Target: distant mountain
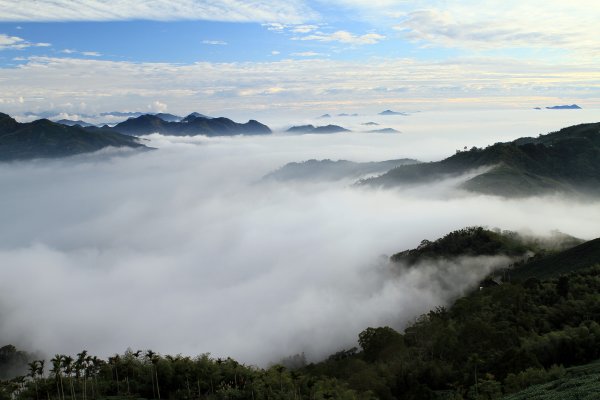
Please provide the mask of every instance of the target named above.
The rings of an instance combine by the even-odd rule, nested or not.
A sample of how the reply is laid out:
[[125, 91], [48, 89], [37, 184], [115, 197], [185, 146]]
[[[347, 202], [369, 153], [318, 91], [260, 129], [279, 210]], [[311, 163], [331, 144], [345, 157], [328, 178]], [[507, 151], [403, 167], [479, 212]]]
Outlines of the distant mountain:
[[179, 122], [184, 118], [182, 117], [167, 113], [156, 113], [158, 114], [153, 114], [164, 121], [169, 122]]
[[251, 120], [244, 124], [237, 123], [229, 119], [225, 118], [187, 117], [180, 122], [167, 122], [156, 116], [147, 114], [136, 118], [131, 118], [114, 126], [112, 129], [116, 132], [124, 134], [137, 136], [158, 133], [165, 135], [182, 136], [193, 136], [197, 135], [214, 136], [253, 135], [259, 135], [270, 134], [271, 130], [266, 126], [254, 120]]
[[326, 134], [344, 132], [349, 132], [349, 130], [340, 126], [336, 125], [332, 125], [320, 126], [316, 127], [312, 125], [303, 125], [299, 126], [294, 126], [285, 131], [289, 133], [304, 134]]
[[357, 179], [369, 175], [382, 173], [399, 166], [404, 165], [416, 164], [419, 161], [411, 159], [401, 159], [376, 162], [365, 162], [361, 163], [344, 160], [333, 161], [328, 159], [322, 160], [313, 160], [297, 163], [289, 163], [277, 170], [265, 176], [265, 180], [290, 181], [335, 181], [345, 179]]
[[354, 117], [359, 115], [356, 113], [350, 114], [344, 113], [340, 113], [342, 114], [337, 114], [338, 117]]
[[378, 114], [381, 115], [386, 116], [397, 115], [401, 115], [405, 116], [409, 114], [403, 112], [399, 112], [393, 111], [388, 109], [388, 110], [383, 111]]
[[80, 126], [69, 126], [60, 124], [44, 119], [39, 120], [29, 123], [18, 123], [8, 115], [0, 113], [0, 160], [3, 161], [39, 158], [49, 158], [64, 157], [84, 153], [96, 151], [109, 146], [116, 147], [126, 147], [148, 149], [147, 147], [137, 142], [135, 137], [123, 135], [118, 133], [97, 128], [92, 132]]
[[329, 114], [324, 114], [319, 117], [318, 118], [320, 119], [331, 118], [331, 115]]
[[376, 126], [381, 125], [375, 122], [365, 122], [367, 123], [363, 123], [360, 125], [369, 126]]
[[69, 126], [73, 126], [78, 125], [83, 127], [87, 127], [94, 126], [93, 124], [85, 122], [86, 121], [76, 120], [62, 119], [54, 122], [56, 122], [56, 123]]
[[546, 107], [546, 109], [556, 110], [571, 109], [580, 109], [582, 108], [575, 104], [571, 104], [573, 105], [561, 105]]
[[392, 128], [384, 128], [380, 129], [371, 130], [368, 132], [377, 133], [399, 133], [401, 132], [397, 130]]
[[507, 143], [497, 143], [484, 149], [475, 147], [467, 151], [461, 151], [441, 161], [396, 168], [379, 177], [360, 182], [360, 184], [389, 187], [405, 184], [419, 184], [463, 175], [469, 172], [477, 174], [462, 184], [462, 188], [471, 191], [504, 196], [515, 196], [519, 197], [552, 192], [580, 192], [598, 194], [600, 186], [600, 123], [593, 123], [574, 126], [536, 138], [523, 138]]
[[201, 114], [197, 112], [192, 112], [180, 121], [181, 122], [185, 122], [187, 123], [192, 121], [197, 118], [200, 118], [211, 119], [211, 117]]
[[124, 117], [131, 117], [136, 118], [145, 114], [147, 113], [142, 112], [125, 112], [114, 111], [110, 112], [105, 112], [98, 114], [101, 116], [105, 116]]

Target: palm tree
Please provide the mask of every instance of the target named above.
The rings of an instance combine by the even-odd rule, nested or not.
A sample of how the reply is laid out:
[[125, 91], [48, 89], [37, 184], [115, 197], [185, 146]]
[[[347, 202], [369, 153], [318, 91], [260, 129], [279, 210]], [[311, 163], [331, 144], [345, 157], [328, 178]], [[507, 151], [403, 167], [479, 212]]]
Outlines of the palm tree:
[[[87, 352], [88, 351], [84, 350], [77, 354], [77, 358], [75, 362], [75, 375], [80, 387], [80, 391], [82, 392], [83, 399], [85, 400], [87, 396], [86, 384], [87, 378], [85, 375], [85, 369], [87, 361]], [[81, 384], [80, 380], [82, 371], [83, 373], [84, 371], [83, 390], [81, 390]]]
[[115, 356], [111, 357], [108, 358], [108, 363], [111, 369], [111, 375], [114, 375], [113, 371], [113, 367], [114, 365], [114, 370], [116, 373], [117, 393], [118, 396], [120, 393], [118, 369], [119, 355], [115, 353]]
[[[61, 397], [61, 391], [62, 393], [62, 399], [64, 400], [64, 389], [62, 381], [62, 367], [63, 355], [56, 354], [54, 358], [50, 360], [53, 366], [50, 372], [54, 374], [56, 382], [57, 388], [57, 393], [60, 400]], [[60, 382], [60, 387], [58, 386]]]
[[28, 375], [33, 381], [35, 386], [36, 396], [36, 400], [39, 400], [38, 389], [37, 381], [36, 378], [38, 370], [38, 361], [36, 360], [29, 363], [28, 364], [29, 370]]
[[148, 350], [146, 353], [146, 357], [147, 357], [151, 364], [151, 373], [153, 384], [153, 397], [154, 395], [154, 381], [156, 381], [156, 392], [158, 396], [158, 399], [160, 400], [160, 392], [157, 371], [157, 364], [159, 360], [159, 356], [154, 352], [152, 350]]
[[74, 361], [73, 357], [69, 356], [63, 356], [63, 368], [66, 375], [69, 379], [69, 384], [71, 391], [71, 395], [73, 399], [76, 399], [73, 382], [72, 380], [73, 366], [73, 361]]

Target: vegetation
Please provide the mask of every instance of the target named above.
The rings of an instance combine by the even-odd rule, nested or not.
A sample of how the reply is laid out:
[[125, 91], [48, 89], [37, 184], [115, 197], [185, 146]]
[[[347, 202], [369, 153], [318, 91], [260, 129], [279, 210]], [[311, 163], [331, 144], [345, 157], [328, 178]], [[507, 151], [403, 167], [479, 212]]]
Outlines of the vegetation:
[[0, 113], [0, 161], [16, 160], [36, 158], [47, 158], [62, 157], [96, 151], [109, 146], [116, 147], [126, 147], [148, 149], [147, 147], [137, 142], [136, 138], [108, 130], [97, 128], [84, 128], [80, 126], [68, 126], [52, 122], [46, 119], [39, 120], [29, 123], [19, 123], [8, 115]]
[[[193, 358], [182, 356], [163, 356], [150, 351], [128, 351], [103, 360], [89, 355], [84, 351], [75, 356], [57, 355], [50, 360], [47, 372], [42, 361], [31, 361], [28, 374], [0, 383], [0, 399], [86, 399], [109, 398], [198, 399], [493, 399], [558, 398], [593, 398], [589, 393], [598, 393], [600, 363], [574, 368], [600, 359], [600, 257], [593, 265], [569, 270], [568, 266], [582, 251], [596, 248], [597, 240], [562, 251], [551, 250], [530, 262], [535, 266], [545, 258], [564, 265], [544, 278], [514, 279], [503, 283], [484, 287], [456, 300], [450, 308], [440, 307], [418, 318], [401, 332], [388, 327], [369, 327], [357, 335], [359, 346], [333, 354], [323, 361], [306, 365], [301, 354], [284, 362], [265, 369], [241, 364], [232, 359], [213, 358], [206, 354]], [[398, 253], [394, 258], [410, 262], [422, 257], [446, 257], [464, 254], [518, 254], [542, 243], [507, 232], [494, 232], [479, 228], [466, 228], [407, 252]], [[515, 267], [515, 271], [529, 269], [529, 262]]]
[[459, 151], [454, 155], [441, 161], [400, 167], [391, 170], [379, 177], [363, 181], [362, 184], [390, 187], [405, 184], [417, 184], [459, 176], [477, 170], [476, 176], [463, 183], [462, 187], [467, 190], [484, 193], [506, 196], [525, 196], [553, 192], [580, 192], [596, 194], [600, 178], [600, 123], [575, 125], [537, 138], [523, 138], [507, 143], [497, 143], [484, 149], [474, 147], [469, 150]]
[[201, 135], [212, 136], [242, 135], [256, 135], [271, 134], [270, 128], [263, 124], [255, 120], [251, 120], [244, 124], [237, 123], [227, 118], [210, 118], [197, 114], [191, 114], [180, 122], [169, 122], [164, 120], [158, 116], [146, 114], [135, 118], [131, 118], [116, 125], [112, 130], [121, 133], [131, 135], [144, 135], [158, 132], [164, 135], [187, 136]]

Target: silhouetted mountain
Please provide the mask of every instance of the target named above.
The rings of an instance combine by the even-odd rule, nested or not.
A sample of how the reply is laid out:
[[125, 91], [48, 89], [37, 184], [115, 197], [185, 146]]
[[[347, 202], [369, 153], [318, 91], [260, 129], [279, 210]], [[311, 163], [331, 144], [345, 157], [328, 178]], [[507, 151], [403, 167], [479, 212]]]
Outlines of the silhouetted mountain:
[[94, 126], [93, 124], [85, 122], [86, 121], [76, 120], [62, 119], [54, 122], [56, 122], [56, 123], [69, 126], [73, 126], [78, 125], [83, 127], [87, 127]]
[[377, 133], [399, 133], [401, 132], [397, 130], [392, 128], [384, 128], [380, 129], [371, 130], [368, 132]]
[[167, 113], [156, 113], [158, 114], [153, 114], [158, 117], [164, 121], [169, 122], [179, 122], [184, 118], [179, 116]]
[[131, 118], [114, 126], [113, 130], [125, 134], [138, 136], [154, 133], [159, 133], [164, 135], [185, 136], [193, 136], [197, 135], [214, 136], [251, 135], [259, 135], [270, 134], [271, 130], [266, 126], [252, 119], [243, 125], [226, 118], [213, 118], [199, 117], [191, 118], [187, 121], [177, 122], [167, 122], [154, 115], [143, 115], [136, 118]]
[[507, 143], [497, 143], [484, 149], [475, 147], [468, 151], [459, 151], [454, 155], [441, 161], [396, 168], [379, 177], [370, 179], [360, 183], [379, 186], [391, 186], [422, 183], [458, 176], [471, 172], [477, 174], [462, 184], [462, 188], [472, 191], [505, 196], [524, 196], [552, 192], [590, 192], [597, 195], [600, 187], [600, 123], [576, 125], [536, 138], [523, 138]]
[[383, 111], [378, 114], [381, 115], [386, 116], [395, 115], [409, 115], [407, 114], [402, 112], [398, 112], [394, 111], [388, 109], [388, 110]]
[[330, 133], [349, 132], [349, 130], [340, 126], [336, 125], [331, 125], [330, 123], [330, 125], [315, 127], [315, 129], [311, 132], [309, 133], [325, 134]]
[[294, 126], [285, 131], [289, 133], [304, 134], [322, 134], [331, 133], [348, 132], [349, 130], [337, 125], [332, 125], [320, 126], [316, 127], [310, 124], [308, 125]]
[[18, 123], [8, 115], [0, 113], [0, 161], [40, 158], [49, 158], [62, 157], [96, 151], [109, 146], [118, 147], [148, 148], [137, 142], [136, 138], [124, 135], [108, 130], [84, 128], [80, 126], [69, 126], [55, 123], [46, 119], [42, 119], [29, 123]]
[[401, 159], [376, 162], [367, 162], [361, 163], [344, 160], [333, 161], [328, 159], [322, 160], [313, 160], [297, 163], [289, 163], [277, 170], [266, 175], [264, 179], [271, 179], [281, 181], [297, 180], [306, 181], [333, 181], [345, 179], [357, 179], [366, 175], [379, 174], [402, 165], [416, 164], [419, 161], [411, 159]]
[[190, 122], [197, 118], [202, 118], [211, 119], [211, 117], [201, 114], [197, 112], [192, 112], [180, 121], [181, 122]]
[[546, 107], [546, 109], [556, 110], [571, 109], [580, 109], [582, 108], [575, 104], [571, 104], [573, 105], [561, 105]]

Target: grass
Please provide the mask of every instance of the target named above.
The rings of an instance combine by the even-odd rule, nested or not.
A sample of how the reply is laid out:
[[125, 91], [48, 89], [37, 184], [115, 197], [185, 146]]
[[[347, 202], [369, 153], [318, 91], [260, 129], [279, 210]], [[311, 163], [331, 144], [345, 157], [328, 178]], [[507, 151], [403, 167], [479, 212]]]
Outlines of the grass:
[[593, 400], [600, 399], [600, 360], [592, 363], [567, 369], [567, 374], [563, 377], [551, 382], [532, 386], [522, 391], [503, 397], [503, 400]]

